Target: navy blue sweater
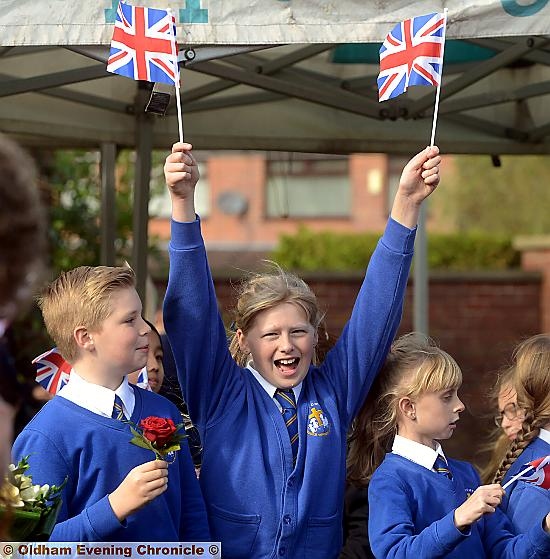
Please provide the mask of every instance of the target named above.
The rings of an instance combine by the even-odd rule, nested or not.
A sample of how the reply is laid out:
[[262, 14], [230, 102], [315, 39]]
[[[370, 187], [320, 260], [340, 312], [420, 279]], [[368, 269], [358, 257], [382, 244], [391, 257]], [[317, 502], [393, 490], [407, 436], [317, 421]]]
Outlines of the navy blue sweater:
[[[503, 502], [503, 508], [511, 520], [517, 532], [524, 533], [536, 522], [540, 522], [550, 510], [550, 490], [522, 481], [515, 481], [506, 490], [507, 497]], [[537, 459], [550, 455], [550, 444], [538, 437], [531, 441], [509, 469], [503, 481], [507, 482], [511, 478], [525, 469], [525, 464]]]
[[454, 526], [454, 512], [480, 484], [479, 477], [471, 465], [463, 461], [447, 460], [454, 476], [452, 480], [396, 454], [389, 453], [374, 474], [369, 485], [369, 540], [375, 556], [380, 559], [397, 558], [408, 559], [412, 558], [433, 559], [437, 558], [480, 559], [488, 557], [498, 559], [547, 559], [550, 555], [550, 535], [543, 531], [542, 521], [533, 525], [527, 534], [514, 537], [512, 524], [499, 507], [494, 514], [486, 515], [472, 525], [466, 535]]
[[[14, 461], [28, 455], [33, 483], [40, 484], [60, 485], [67, 475], [69, 480], [62, 493], [63, 503], [50, 541], [209, 541], [209, 533], [205, 508], [186, 440], [184, 440], [173, 464], [169, 465], [168, 490], [130, 516], [122, 523], [115, 517], [107, 496], [115, 490], [134, 467], [154, 459], [153, 452], [130, 443], [132, 436], [128, 424], [93, 413], [60, 396], [54, 396], [31, 421], [16, 439], [13, 450]], [[133, 386], [135, 397], [135, 407], [131, 419], [134, 424], [149, 416], [170, 417], [176, 424], [181, 423], [181, 415], [175, 406], [163, 397]]]
[[[346, 434], [351, 420], [362, 403], [387, 353], [400, 321], [415, 232], [391, 220], [372, 258], [349, 323], [321, 366], [311, 367], [304, 381], [298, 404], [299, 449], [295, 469], [285, 423], [275, 403], [248, 370], [237, 366], [228, 350], [225, 330], [220, 316], [198, 220], [192, 223], [172, 223], [169, 282], [164, 307], [164, 320], [191, 415], [200, 432], [204, 448], [203, 464], [200, 478], [214, 541], [221, 540], [224, 559], [239, 559], [279, 557], [328, 559], [337, 557], [342, 541], [342, 515], [346, 454]], [[320, 413], [329, 423], [319, 428]]]

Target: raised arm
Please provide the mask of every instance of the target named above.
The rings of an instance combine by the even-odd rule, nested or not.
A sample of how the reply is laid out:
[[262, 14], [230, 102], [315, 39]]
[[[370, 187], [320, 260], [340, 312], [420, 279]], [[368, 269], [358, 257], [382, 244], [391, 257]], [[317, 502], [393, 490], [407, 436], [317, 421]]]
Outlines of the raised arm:
[[356, 300], [351, 316], [334, 348], [328, 354], [322, 369], [328, 382], [334, 386], [334, 390], [341, 403], [341, 409], [346, 411], [348, 424], [355, 416], [387, 354], [401, 320], [403, 304], [409, 271], [412, 259], [416, 224], [420, 207], [425, 198], [430, 195], [439, 183], [439, 165], [441, 160], [437, 146], [424, 150], [412, 158], [403, 170], [387, 227], [370, 260], [364, 280]]
[[440, 182], [439, 167], [441, 159], [437, 145], [425, 149], [413, 157], [404, 167], [391, 211], [391, 216], [394, 220], [411, 229], [416, 227], [419, 213], [422, 202], [433, 192]]
[[196, 219], [194, 199], [195, 187], [200, 176], [197, 163], [191, 151], [193, 146], [191, 144], [178, 142], [172, 146], [172, 153], [166, 158], [164, 169], [166, 181], [168, 186], [172, 201], [172, 220], [179, 222], [192, 222]]

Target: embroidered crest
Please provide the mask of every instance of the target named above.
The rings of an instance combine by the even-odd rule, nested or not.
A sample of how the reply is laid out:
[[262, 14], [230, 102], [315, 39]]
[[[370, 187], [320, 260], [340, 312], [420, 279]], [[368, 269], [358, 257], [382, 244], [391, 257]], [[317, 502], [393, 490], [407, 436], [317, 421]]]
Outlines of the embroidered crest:
[[466, 498], [468, 500], [475, 491], [475, 489], [469, 488], [465, 488]]
[[310, 407], [308, 416], [307, 433], [308, 435], [317, 436], [324, 436], [329, 434], [330, 430], [330, 425], [327, 416], [321, 408], [318, 402], [310, 402], [309, 407]]

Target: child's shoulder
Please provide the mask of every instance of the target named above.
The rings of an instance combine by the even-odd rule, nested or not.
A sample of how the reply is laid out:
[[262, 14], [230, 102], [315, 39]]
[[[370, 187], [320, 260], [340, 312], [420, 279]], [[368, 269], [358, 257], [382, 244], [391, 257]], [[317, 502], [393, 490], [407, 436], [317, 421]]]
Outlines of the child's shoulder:
[[164, 396], [141, 388], [134, 385], [132, 386], [136, 399], [136, 405], [141, 404], [144, 413], [150, 415], [152, 414], [172, 417], [173, 416], [179, 417], [181, 415], [174, 403]]

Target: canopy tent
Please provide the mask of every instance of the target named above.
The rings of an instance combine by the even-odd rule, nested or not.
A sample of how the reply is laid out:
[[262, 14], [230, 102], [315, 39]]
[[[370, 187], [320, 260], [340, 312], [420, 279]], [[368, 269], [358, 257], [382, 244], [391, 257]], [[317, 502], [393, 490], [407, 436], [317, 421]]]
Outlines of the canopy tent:
[[[382, 104], [376, 102], [377, 47], [397, 21], [449, 7], [446, 58], [436, 141], [446, 153], [549, 153], [550, 117], [545, 109], [550, 96], [550, 1], [483, 0], [455, 2], [390, 0], [377, 2], [342, 0], [336, 3], [317, 0], [147, 0], [148, 7], [171, 8], [176, 17], [182, 76], [182, 97], [185, 136], [198, 149], [259, 149], [329, 153], [376, 152], [411, 154], [429, 142], [434, 96], [433, 90], [413, 87], [406, 95]], [[149, 85], [106, 73], [105, 67], [118, 1], [93, 2], [4, 0], [0, 18], [0, 98], [0, 129], [28, 145], [103, 147], [105, 186], [113, 183], [114, 146], [135, 147], [138, 152], [133, 264], [140, 278], [144, 278], [150, 149], [167, 148], [178, 138], [174, 102], [167, 117], [153, 117], [143, 111], [150, 94]], [[108, 202], [104, 203], [104, 221], [112, 220]]]

